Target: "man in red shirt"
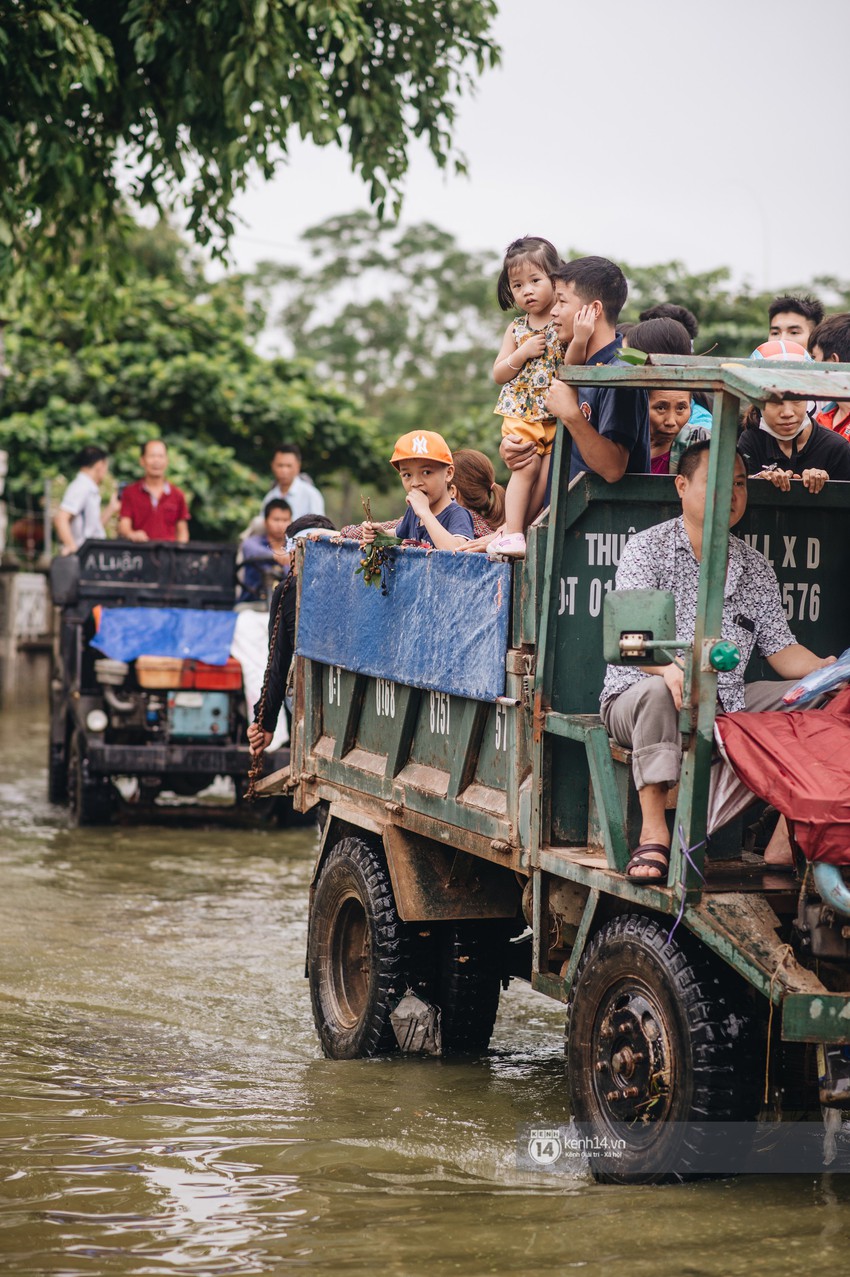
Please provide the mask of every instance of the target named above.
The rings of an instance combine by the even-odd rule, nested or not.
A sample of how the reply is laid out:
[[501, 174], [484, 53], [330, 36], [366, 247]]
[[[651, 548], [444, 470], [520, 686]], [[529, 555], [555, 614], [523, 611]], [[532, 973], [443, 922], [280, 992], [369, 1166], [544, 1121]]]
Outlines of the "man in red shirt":
[[144, 478], [126, 487], [122, 495], [118, 536], [135, 541], [155, 540], [185, 542], [189, 540], [189, 512], [183, 491], [166, 481], [168, 458], [166, 445], [160, 440], [150, 440], [141, 449], [141, 462]]
[[[850, 363], [850, 312], [830, 315], [815, 328], [809, 342], [809, 350], [816, 361], [828, 363]], [[818, 423], [832, 430], [850, 442], [850, 401], [835, 401], [820, 405], [815, 419]]]

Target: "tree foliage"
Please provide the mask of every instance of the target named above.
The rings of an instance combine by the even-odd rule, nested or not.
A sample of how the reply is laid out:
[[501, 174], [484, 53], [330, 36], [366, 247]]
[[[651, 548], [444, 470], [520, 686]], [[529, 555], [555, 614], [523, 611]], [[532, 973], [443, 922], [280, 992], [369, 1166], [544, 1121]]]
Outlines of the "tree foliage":
[[[256, 302], [246, 304], [242, 282], [231, 278], [209, 287], [179, 240], [164, 227], [148, 232], [137, 229], [130, 243], [136, 273], [120, 286], [107, 274], [65, 275], [12, 320], [7, 337], [8, 376], [0, 406], [0, 448], [9, 451], [8, 498], [19, 511], [33, 506], [46, 479], [73, 476], [73, 456], [87, 443], [98, 443], [110, 452], [116, 477], [127, 481], [139, 477], [138, 452], [145, 439], [163, 437], [170, 447], [170, 477], [190, 495], [193, 535], [232, 536], [249, 521], [269, 483], [267, 464], [272, 448], [284, 439], [304, 447], [314, 478], [335, 471], [341, 457], [351, 458], [354, 474], [367, 473], [376, 460], [371, 427], [342, 389], [318, 381], [310, 365], [300, 360], [260, 358], [249, 342], [265, 318]], [[95, 331], [87, 318], [93, 304], [101, 319]]]
[[298, 356], [315, 360], [319, 374], [361, 397], [367, 414], [376, 420], [385, 452], [397, 436], [415, 428], [439, 429], [458, 447], [462, 443], [494, 452], [493, 440], [498, 438], [498, 423], [493, 414], [495, 395], [490, 370], [507, 319], [498, 308], [494, 288], [501, 261], [493, 251], [468, 252], [460, 247], [452, 235], [427, 222], [406, 228], [386, 223], [364, 212], [329, 219], [303, 235], [309, 267], [297, 268], [264, 262], [257, 270], [254, 283], [286, 299], [279, 322]]
[[198, 242], [222, 249], [232, 230], [230, 205], [254, 166], [267, 178], [287, 149], [292, 130], [320, 145], [336, 144], [347, 150], [353, 167], [369, 185], [371, 201], [381, 208], [388, 193], [397, 198], [412, 138], [423, 138], [439, 164], [464, 165], [450, 143], [457, 95], [499, 55], [487, 32], [496, 12], [495, 0], [338, 0], [332, 5], [316, 0], [194, 0], [185, 4], [156, 0], [6, 0], [0, 36], [0, 158], [0, 278], [39, 244], [53, 261], [69, 249], [86, 251], [121, 210], [120, 183], [136, 202], [163, 210], [179, 195], [189, 207], [188, 228]]
[[635, 321], [642, 310], [664, 301], [672, 301], [691, 309], [699, 322], [699, 332], [695, 345], [696, 352], [726, 357], [748, 355], [768, 335], [768, 307], [776, 295], [816, 293], [829, 309], [842, 310], [850, 307], [850, 281], [842, 281], [836, 277], [817, 277], [811, 281], [768, 291], [754, 291], [747, 285], [736, 285], [726, 267], [699, 273], [689, 273], [682, 262], [674, 261], [650, 267], [623, 266], [629, 281], [629, 300], [623, 317]]

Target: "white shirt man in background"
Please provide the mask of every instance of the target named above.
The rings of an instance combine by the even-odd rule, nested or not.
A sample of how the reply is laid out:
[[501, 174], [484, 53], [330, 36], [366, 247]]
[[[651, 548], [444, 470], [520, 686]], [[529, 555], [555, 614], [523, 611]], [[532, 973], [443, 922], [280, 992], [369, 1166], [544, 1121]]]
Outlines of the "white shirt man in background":
[[282, 444], [275, 450], [271, 462], [271, 470], [277, 484], [265, 495], [263, 502], [263, 512], [268, 501], [276, 498], [285, 500], [291, 509], [293, 522], [306, 514], [325, 515], [324, 499], [319, 491], [308, 477], [301, 474], [301, 452], [296, 444]]
[[108, 472], [109, 462], [107, 451], [96, 445], [89, 445], [82, 450], [74, 460], [80, 471], [67, 487], [59, 507], [54, 516], [54, 526], [65, 555], [75, 553], [87, 539], [105, 539], [106, 533], [104, 525], [118, 508], [117, 496], [111, 499], [106, 509], [102, 511], [100, 488]]

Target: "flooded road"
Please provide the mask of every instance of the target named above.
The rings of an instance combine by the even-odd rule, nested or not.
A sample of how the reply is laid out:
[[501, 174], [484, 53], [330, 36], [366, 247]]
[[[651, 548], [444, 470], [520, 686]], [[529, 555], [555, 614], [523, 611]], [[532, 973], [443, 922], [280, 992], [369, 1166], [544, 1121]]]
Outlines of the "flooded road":
[[325, 1061], [317, 1048], [305, 978], [306, 902], [315, 841], [311, 831], [243, 830], [225, 827], [130, 827], [77, 831], [45, 800], [46, 713], [0, 715], [0, 1271], [18, 1274], [448, 1273], [461, 1275], [590, 1272], [639, 1274], [780, 1274], [840, 1264], [848, 1254], [850, 1183], [842, 1176], [748, 1178], [665, 1188], [597, 1186], [581, 1172], [571, 1179], [517, 1171], [514, 1151], [518, 1123], [557, 1125], [565, 1120], [561, 1009], [515, 983], [504, 997], [489, 1055], [457, 1063], [429, 1060]]

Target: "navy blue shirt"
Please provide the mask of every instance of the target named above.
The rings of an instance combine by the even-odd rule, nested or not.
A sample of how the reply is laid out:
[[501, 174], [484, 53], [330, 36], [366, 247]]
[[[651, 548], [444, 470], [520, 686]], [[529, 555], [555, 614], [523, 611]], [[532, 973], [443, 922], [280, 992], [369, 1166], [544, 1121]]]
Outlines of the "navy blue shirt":
[[[650, 469], [650, 453], [648, 399], [646, 391], [627, 388], [594, 385], [590, 387], [576, 387], [579, 406], [587, 419], [600, 435], [624, 446], [629, 454], [625, 473], [648, 473]], [[623, 339], [618, 335], [613, 341], [593, 354], [587, 362], [587, 366], [604, 365], [627, 366], [618, 356]], [[592, 472], [573, 440], [570, 471], [570, 480], [583, 471]]]
[[[443, 528], [452, 535], [473, 539], [474, 535], [472, 520], [469, 511], [452, 501], [439, 515], [435, 516]], [[396, 528], [396, 534], [399, 538], [417, 540], [433, 545], [432, 538], [410, 506]]]

